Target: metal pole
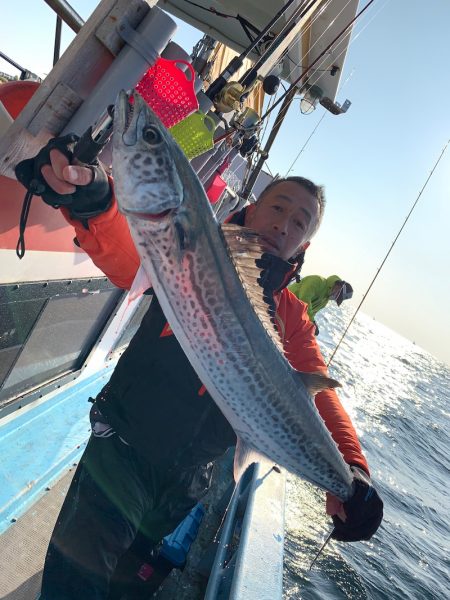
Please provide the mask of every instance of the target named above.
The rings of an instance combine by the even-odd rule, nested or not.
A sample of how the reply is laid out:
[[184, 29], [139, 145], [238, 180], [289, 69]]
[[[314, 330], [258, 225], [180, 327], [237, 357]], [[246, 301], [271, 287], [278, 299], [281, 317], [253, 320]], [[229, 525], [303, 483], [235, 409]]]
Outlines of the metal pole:
[[59, 59], [60, 55], [61, 37], [62, 23], [61, 16], [60, 18], [58, 14], [56, 18], [55, 38], [54, 49], [53, 66], [56, 66], [55, 65]]
[[44, 0], [65, 23], [76, 33], [78, 33], [84, 24], [84, 20], [82, 18], [70, 5], [66, 0]]
[[270, 150], [282, 124], [297, 91], [295, 87], [289, 90], [278, 113], [276, 121], [270, 133], [264, 149], [246, 184], [241, 196], [246, 199], [249, 197], [256, 181], [268, 156]]

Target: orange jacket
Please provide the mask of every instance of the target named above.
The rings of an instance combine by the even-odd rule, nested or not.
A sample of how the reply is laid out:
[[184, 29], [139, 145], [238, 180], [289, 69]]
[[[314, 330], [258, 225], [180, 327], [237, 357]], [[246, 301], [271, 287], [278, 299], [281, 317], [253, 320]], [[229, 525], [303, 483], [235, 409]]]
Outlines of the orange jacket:
[[[66, 209], [62, 209], [64, 216], [75, 228], [77, 240], [96, 265], [116, 286], [126, 289], [130, 288], [140, 264], [140, 259], [133, 242], [126, 219], [118, 210], [115, 200], [110, 209], [106, 212], [89, 220], [89, 230], [85, 229], [81, 222], [71, 219]], [[296, 370], [308, 372], [321, 371], [326, 373], [327, 369], [314, 335], [314, 326], [308, 318], [307, 305], [286, 289], [278, 295], [277, 320], [288, 360]], [[316, 395], [315, 400], [318, 410], [347, 463], [359, 466], [369, 473], [368, 465], [363, 453], [355, 430], [336, 393], [332, 390], [326, 390]]]

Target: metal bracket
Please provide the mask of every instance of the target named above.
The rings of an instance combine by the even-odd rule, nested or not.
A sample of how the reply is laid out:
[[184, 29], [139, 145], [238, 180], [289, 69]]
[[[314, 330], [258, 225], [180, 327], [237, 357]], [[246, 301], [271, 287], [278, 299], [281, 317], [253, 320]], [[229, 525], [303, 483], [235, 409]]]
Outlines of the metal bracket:
[[341, 106], [338, 102], [333, 102], [329, 97], [324, 97], [318, 102], [325, 108], [330, 112], [335, 115], [343, 114], [343, 113], [347, 112], [348, 108], [349, 108], [352, 102], [347, 99]]
[[160, 56], [148, 43], [148, 40], [133, 28], [128, 20], [125, 17], [117, 28], [117, 31], [121, 38], [139, 54], [150, 64], [154, 64]]

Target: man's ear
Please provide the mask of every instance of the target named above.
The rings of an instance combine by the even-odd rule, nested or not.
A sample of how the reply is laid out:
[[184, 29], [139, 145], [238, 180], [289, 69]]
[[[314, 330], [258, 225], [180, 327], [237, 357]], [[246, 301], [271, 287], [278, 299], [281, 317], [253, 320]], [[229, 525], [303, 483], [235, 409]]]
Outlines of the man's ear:
[[246, 207], [245, 216], [245, 221], [244, 225], [248, 227], [249, 225], [249, 217], [251, 222], [251, 220], [252, 216], [256, 208], [256, 204], [254, 203], [252, 204], [251, 204]]

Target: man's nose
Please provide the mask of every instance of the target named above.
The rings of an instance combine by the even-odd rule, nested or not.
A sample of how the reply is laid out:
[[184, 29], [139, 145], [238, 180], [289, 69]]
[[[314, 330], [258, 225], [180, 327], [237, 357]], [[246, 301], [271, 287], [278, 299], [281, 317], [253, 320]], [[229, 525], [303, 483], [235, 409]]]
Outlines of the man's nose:
[[273, 223], [273, 229], [282, 235], [287, 235], [288, 231], [288, 219], [286, 219], [282, 217], [281, 216], [278, 220]]

